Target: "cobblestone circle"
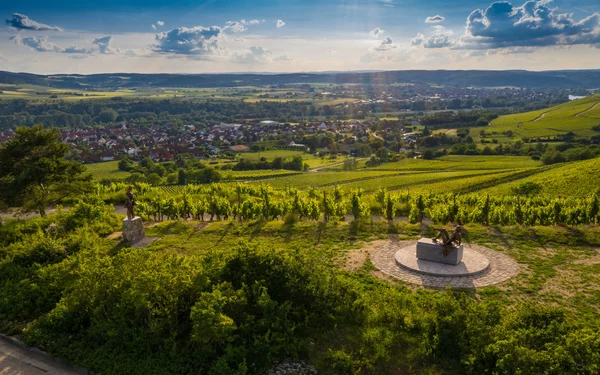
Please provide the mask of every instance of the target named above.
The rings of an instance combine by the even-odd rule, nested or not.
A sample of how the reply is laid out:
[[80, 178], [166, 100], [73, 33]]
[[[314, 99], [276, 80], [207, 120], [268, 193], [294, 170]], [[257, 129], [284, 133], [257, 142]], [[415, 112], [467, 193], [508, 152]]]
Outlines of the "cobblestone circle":
[[430, 288], [437, 288], [442, 289], [448, 286], [458, 289], [470, 289], [499, 284], [508, 280], [515, 276], [518, 272], [519, 268], [517, 262], [508, 256], [493, 250], [474, 244], [470, 245], [464, 244], [465, 248], [469, 248], [483, 254], [488, 258], [490, 265], [486, 271], [473, 275], [453, 277], [444, 277], [421, 274], [401, 267], [396, 264], [394, 256], [399, 249], [409, 246], [414, 245], [416, 241], [401, 241], [397, 242], [391, 241], [370, 253], [370, 258], [374, 266], [384, 273], [400, 280]]

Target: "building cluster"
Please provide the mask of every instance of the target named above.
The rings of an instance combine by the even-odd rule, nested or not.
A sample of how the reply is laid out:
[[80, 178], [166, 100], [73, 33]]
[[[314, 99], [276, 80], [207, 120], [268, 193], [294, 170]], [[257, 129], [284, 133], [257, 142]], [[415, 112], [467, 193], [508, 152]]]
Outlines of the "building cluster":
[[[156, 161], [173, 161], [177, 155], [186, 154], [198, 158], [213, 158], [222, 153], [230, 152], [235, 154], [250, 151], [253, 143], [269, 139], [286, 139], [286, 148], [306, 151], [309, 147], [298, 140], [310, 134], [343, 134], [352, 138], [354, 134], [368, 132], [371, 122], [352, 121], [316, 122], [298, 124], [280, 123], [276, 121], [262, 121], [249, 124], [221, 123], [208, 126], [187, 125], [178, 130], [168, 126], [141, 128], [128, 127], [125, 123], [103, 127], [80, 129], [66, 129], [61, 132], [62, 141], [71, 147], [73, 156], [85, 163], [90, 163], [117, 160], [125, 156], [136, 159], [148, 157]], [[0, 132], [0, 144], [10, 139], [15, 133], [11, 131]]]

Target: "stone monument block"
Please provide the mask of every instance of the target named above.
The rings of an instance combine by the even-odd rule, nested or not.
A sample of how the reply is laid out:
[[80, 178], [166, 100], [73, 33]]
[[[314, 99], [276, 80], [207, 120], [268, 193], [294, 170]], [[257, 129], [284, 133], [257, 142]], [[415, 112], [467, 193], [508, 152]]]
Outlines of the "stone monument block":
[[453, 265], [457, 265], [463, 260], [463, 245], [455, 246], [451, 252], [445, 257], [443, 253], [444, 249], [444, 245], [435, 242], [431, 239], [427, 238], [422, 238], [417, 242], [416, 255], [418, 259], [420, 259], [435, 262]]
[[127, 218], [123, 220], [123, 225], [122, 232], [124, 240], [130, 243], [134, 243], [144, 238], [145, 236], [143, 224], [142, 220], [138, 215], [131, 220]]

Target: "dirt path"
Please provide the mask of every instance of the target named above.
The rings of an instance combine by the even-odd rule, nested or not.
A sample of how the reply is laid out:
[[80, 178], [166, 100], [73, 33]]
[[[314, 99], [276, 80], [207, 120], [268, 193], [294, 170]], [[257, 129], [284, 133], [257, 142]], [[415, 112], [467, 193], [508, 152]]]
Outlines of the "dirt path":
[[593, 110], [594, 109], [598, 106], [600, 105], [600, 102], [598, 102], [591, 107], [575, 115], [575, 117], [579, 117], [584, 114], [588, 112]]
[[76, 375], [89, 374], [89, 372], [83, 369], [79, 369], [55, 359], [46, 353], [27, 347], [22, 344], [4, 336], [0, 336], [0, 375]]
[[545, 117], [546, 114], [550, 112], [545, 112], [543, 113], [531, 122], [537, 122]]

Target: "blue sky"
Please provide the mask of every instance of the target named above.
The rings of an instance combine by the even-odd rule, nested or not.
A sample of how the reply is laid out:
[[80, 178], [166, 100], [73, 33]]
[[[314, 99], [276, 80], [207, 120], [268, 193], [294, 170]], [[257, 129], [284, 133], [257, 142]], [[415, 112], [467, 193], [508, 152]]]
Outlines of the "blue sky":
[[127, 0], [82, 1], [62, 0], [9, 0], [0, 2], [0, 16], [5, 22], [0, 23], [0, 70], [24, 71], [41, 73], [154, 72], [276, 72], [385, 69], [529, 69], [534, 70], [600, 68], [600, 2], [593, 0], [518, 1], [512, 2], [437, 0], [379, 0], [329, 1], [302, 0], [251, 1]]

